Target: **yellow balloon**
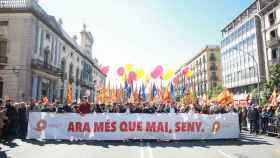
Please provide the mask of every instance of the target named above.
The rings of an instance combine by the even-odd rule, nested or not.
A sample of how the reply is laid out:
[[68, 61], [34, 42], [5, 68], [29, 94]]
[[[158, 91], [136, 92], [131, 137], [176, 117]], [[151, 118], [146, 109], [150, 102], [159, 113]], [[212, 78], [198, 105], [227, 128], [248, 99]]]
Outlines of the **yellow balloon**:
[[148, 73], [145, 77], [145, 81], [149, 81], [150, 79], [150, 75]]
[[186, 75], [187, 77], [191, 78], [193, 76], [193, 72], [190, 70], [189, 70]]
[[126, 64], [125, 67], [126, 72], [129, 73], [131, 70], [132, 72], [133, 66], [132, 64], [131, 64]]
[[163, 77], [163, 80], [168, 81], [166, 80], [170, 80], [173, 76], [174, 74], [173, 70], [170, 69], [168, 70], [167, 71]]
[[123, 81], [127, 80], [126, 79], [126, 74], [122, 74], [124, 75], [120, 76], [120, 79]]
[[139, 67], [136, 71], [136, 79], [138, 80], [140, 79], [144, 76], [145, 72], [144, 74], [144, 69], [140, 68]]

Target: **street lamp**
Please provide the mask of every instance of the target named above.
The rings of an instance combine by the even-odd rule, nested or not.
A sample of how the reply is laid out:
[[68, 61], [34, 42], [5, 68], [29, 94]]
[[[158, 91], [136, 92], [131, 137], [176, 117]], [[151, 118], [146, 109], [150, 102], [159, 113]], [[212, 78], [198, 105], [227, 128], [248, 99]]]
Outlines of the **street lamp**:
[[245, 54], [253, 59], [255, 65], [257, 69], [257, 82], [258, 96], [258, 104], [260, 107], [260, 74], [259, 70], [258, 63], [254, 56], [250, 54], [249, 53], [235, 47], [231, 48], [237, 51], [242, 52], [244, 54]]

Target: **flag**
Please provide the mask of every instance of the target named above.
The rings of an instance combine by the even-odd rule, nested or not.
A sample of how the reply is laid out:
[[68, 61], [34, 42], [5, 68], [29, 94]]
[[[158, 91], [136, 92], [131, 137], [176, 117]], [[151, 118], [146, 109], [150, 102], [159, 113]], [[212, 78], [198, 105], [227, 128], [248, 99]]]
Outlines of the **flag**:
[[139, 94], [137, 84], [136, 85], [135, 89], [134, 87], [133, 98], [133, 103], [138, 103], [139, 101]]
[[163, 95], [162, 86], [162, 82], [161, 80], [160, 88], [158, 92], [158, 94], [160, 101], [163, 101]]
[[277, 93], [275, 88], [271, 96], [271, 105], [273, 106], [277, 106]]
[[186, 88], [184, 84], [184, 88], [183, 86], [181, 93], [181, 96], [185, 96], [185, 94]]
[[170, 93], [171, 99], [175, 100], [176, 99], [175, 90], [172, 82], [171, 81], [170, 88]]
[[145, 88], [144, 84], [142, 83], [140, 90], [140, 94], [139, 94], [142, 101], [146, 101], [146, 97]]
[[232, 94], [227, 90], [225, 90], [219, 94], [216, 98], [215, 100], [222, 106], [223, 106], [233, 103], [234, 101]]
[[72, 104], [73, 100], [72, 95], [72, 85], [69, 83], [68, 82], [67, 88], [66, 101], [67, 104]]
[[170, 82], [167, 87], [165, 89], [163, 100], [166, 102], [170, 102], [171, 97], [170, 94], [170, 88], [169, 90], [170, 86]]
[[152, 93], [151, 97], [152, 95], [152, 98], [156, 97], [158, 93], [157, 90], [155, 83], [153, 85], [151, 95]]

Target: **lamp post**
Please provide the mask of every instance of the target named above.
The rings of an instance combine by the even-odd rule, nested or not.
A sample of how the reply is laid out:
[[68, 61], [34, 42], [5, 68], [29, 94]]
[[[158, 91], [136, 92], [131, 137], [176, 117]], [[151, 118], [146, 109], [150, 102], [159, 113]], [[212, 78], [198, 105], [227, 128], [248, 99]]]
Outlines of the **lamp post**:
[[231, 48], [237, 51], [242, 52], [244, 54], [245, 54], [251, 58], [252, 58], [257, 69], [257, 83], [258, 97], [258, 104], [260, 107], [260, 74], [259, 70], [258, 63], [254, 56], [250, 54], [249, 53], [235, 47]]

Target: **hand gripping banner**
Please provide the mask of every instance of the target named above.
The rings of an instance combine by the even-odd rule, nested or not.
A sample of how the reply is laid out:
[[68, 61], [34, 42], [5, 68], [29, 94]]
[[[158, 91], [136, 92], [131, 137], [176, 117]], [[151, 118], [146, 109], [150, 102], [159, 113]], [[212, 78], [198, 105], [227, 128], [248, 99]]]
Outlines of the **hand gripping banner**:
[[197, 114], [186, 114], [182, 113], [176, 114], [125, 114], [109, 113], [97, 114], [95, 113], [84, 115], [73, 113], [60, 114], [56, 113], [31, 112], [29, 116], [28, 133], [27, 139], [52, 139], [73, 140], [77, 139], [82, 140], [116, 140], [139, 139], [179, 140], [190, 140], [213, 139], [230, 139], [239, 138], [240, 135], [239, 128], [238, 114], [232, 113], [211, 115]]

